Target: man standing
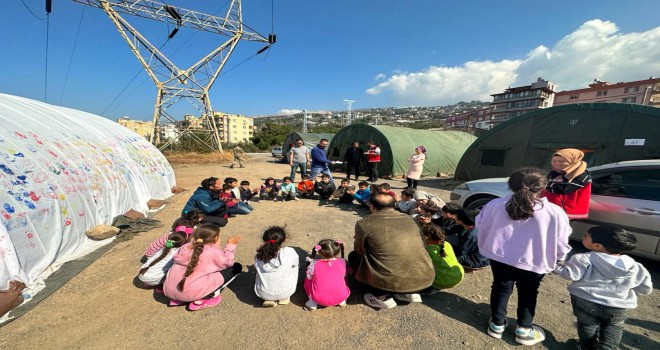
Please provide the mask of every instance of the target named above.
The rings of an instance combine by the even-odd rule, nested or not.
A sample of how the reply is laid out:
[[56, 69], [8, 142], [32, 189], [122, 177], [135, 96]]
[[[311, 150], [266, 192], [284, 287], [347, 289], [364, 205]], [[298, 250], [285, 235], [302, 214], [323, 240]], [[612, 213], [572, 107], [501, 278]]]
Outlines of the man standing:
[[394, 209], [395, 199], [387, 193], [377, 193], [372, 195], [368, 205], [372, 214], [356, 222], [355, 231], [354, 251], [349, 254], [348, 259], [357, 280], [372, 287], [374, 292], [363, 295], [367, 305], [377, 308], [391, 308], [397, 305], [395, 299], [407, 302], [421, 302], [421, 297], [417, 292], [429, 287], [433, 283], [435, 276], [435, 271], [430, 257], [426, 251], [420, 228], [412, 217], [403, 213], [398, 212]]
[[344, 160], [346, 164], [347, 177], [349, 180], [351, 175], [353, 168], [355, 172], [355, 180], [358, 181], [360, 170], [360, 164], [363, 159], [363, 150], [359, 146], [359, 142], [353, 142], [351, 147], [345, 151]]
[[289, 163], [291, 167], [291, 172], [290, 174], [291, 182], [295, 182], [295, 177], [297, 169], [300, 168], [301, 176], [307, 174], [307, 167], [310, 163], [310, 157], [309, 152], [307, 148], [304, 144], [303, 140], [299, 139], [295, 141], [295, 146], [291, 148], [288, 155]]
[[367, 157], [368, 175], [369, 177], [368, 181], [375, 182], [378, 180], [378, 166], [380, 162], [380, 157], [381, 149], [372, 141], [368, 141], [368, 151], [364, 153]]
[[312, 160], [311, 165], [311, 171], [309, 177], [310, 180], [316, 181], [316, 177], [319, 173], [326, 174], [329, 176], [331, 182], [335, 181], [334, 180], [330, 171], [328, 167], [328, 164], [334, 163], [327, 159], [325, 148], [327, 148], [329, 141], [326, 139], [321, 139], [318, 145], [313, 148], [311, 152], [311, 156]]
[[240, 142], [233, 150], [234, 161], [233, 161], [229, 167], [230, 168], [234, 168], [235, 163], [238, 162], [240, 167], [240, 168], [244, 168], [242, 161], [244, 152], [242, 148]]

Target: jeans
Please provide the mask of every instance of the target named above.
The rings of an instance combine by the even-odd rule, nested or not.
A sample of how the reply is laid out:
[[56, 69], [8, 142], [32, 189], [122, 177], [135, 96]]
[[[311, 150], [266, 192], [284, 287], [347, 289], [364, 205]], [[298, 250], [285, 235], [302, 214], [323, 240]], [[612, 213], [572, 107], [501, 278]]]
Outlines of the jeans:
[[240, 203], [236, 203], [232, 208], [231, 206], [229, 213], [232, 214], [249, 214], [252, 210], [253, 208], [247, 204], [242, 202], [238, 202]]
[[514, 283], [516, 285], [518, 293], [517, 325], [524, 328], [531, 328], [537, 301], [538, 288], [545, 274], [540, 274], [523, 270], [491, 259], [491, 268], [493, 276], [493, 282], [491, 290], [490, 301], [492, 320], [496, 325], [502, 325], [506, 324], [507, 304], [513, 290]]
[[290, 179], [291, 177], [291, 182], [295, 182], [295, 178], [298, 167], [300, 170], [301, 176], [307, 173], [307, 163], [305, 162], [292, 162], [291, 168]]
[[618, 349], [622, 336], [624, 323], [628, 309], [610, 307], [594, 303], [584, 299], [571, 295], [571, 301], [574, 313], [577, 318], [578, 335], [581, 346], [586, 349]]
[[335, 181], [334, 180], [330, 171], [327, 165], [323, 166], [312, 166], [310, 172], [309, 179], [314, 180], [319, 173], [323, 174], [327, 174], [329, 177], [331, 182]]
[[350, 178], [351, 174], [354, 170], [355, 176], [355, 180], [357, 181], [359, 177], [360, 173], [360, 163], [358, 162], [356, 163], [346, 163], [346, 170], [347, 178], [351, 179]]
[[378, 168], [379, 162], [369, 162], [367, 163], [368, 167], [368, 171], [369, 181], [371, 181], [376, 182], [378, 179]]

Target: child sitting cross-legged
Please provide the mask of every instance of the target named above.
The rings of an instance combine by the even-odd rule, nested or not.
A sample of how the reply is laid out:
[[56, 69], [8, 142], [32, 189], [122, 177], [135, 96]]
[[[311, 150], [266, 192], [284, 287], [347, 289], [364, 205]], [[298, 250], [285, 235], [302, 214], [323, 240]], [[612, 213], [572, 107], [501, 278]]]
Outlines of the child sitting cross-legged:
[[358, 183], [358, 189], [354, 194], [354, 199], [362, 206], [366, 208], [371, 196], [371, 193], [368, 187], [369, 186], [368, 182], [364, 181], [362, 181]]
[[310, 198], [313, 196], [314, 192], [314, 181], [310, 180], [307, 174], [302, 174], [301, 176], [302, 180], [297, 184], [297, 189], [296, 187], [297, 192], [301, 197], [306, 198]]
[[193, 311], [218, 305], [221, 300], [220, 288], [226, 286], [242, 269], [242, 265], [234, 262], [234, 255], [237, 243], [242, 239], [242, 234], [228, 238], [224, 251], [220, 247], [220, 229], [216, 224], [206, 223], [197, 226], [190, 242], [183, 245], [174, 257], [174, 263], [168, 272], [163, 287], [164, 294], [171, 299], [168, 305], [175, 306], [188, 304], [188, 309]]
[[490, 260], [481, 254], [479, 250], [477, 236], [477, 230], [475, 226], [475, 212], [462, 209], [456, 213], [456, 223], [463, 228], [462, 232], [458, 235], [458, 244], [456, 250], [456, 255], [459, 262], [463, 266], [465, 271], [469, 272], [480, 269], [490, 265]]
[[401, 192], [401, 199], [395, 203], [395, 209], [406, 214], [412, 214], [417, 207], [417, 203], [413, 197], [415, 190], [410, 189], [406, 189]]
[[276, 183], [274, 177], [268, 177], [265, 181], [260, 190], [260, 199], [271, 199], [276, 201], [280, 191], [280, 187]]
[[254, 210], [254, 208], [249, 202], [253, 197], [259, 193], [259, 189], [255, 188], [254, 189], [250, 189], [250, 182], [246, 180], [242, 180], [244, 181], [241, 181], [239, 190], [241, 202], [251, 210]]
[[314, 186], [314, 191], [320, 195], [321, 200], [329, 199], [332, 195], [336, 188], [335, 183], [330, 180], [330, 176], [326, 174], [322, 174], [321, 181], [317, 181]]
[[329, 201], [335, 198], [338, 198], [340, 203], [353, 203], [353, 195], [355, 192], [355, 186], [350, 185], [350, 181], [347, 177], [341, 180], [340, 186], [333, 192], [333, 194], [329, 197]]
[[280, 188], [281, 188], [282, 201], [287, 200], [287, 201], [292, 200], [299, 200], [296, 196], [296, 189], [295, 185], [291, 182], [291, 178], [287, 176], [283, 178], [283, 182]]
[[572, 282], [568, 287], [574, 314], [577, 318], [577, 327], [580, 347], [585, 350], [596, 349], [618, 349], [622, 338], [623, 327], [629, 311], [637, 307], [637, 295], [650, 294], [653, 289], [651, 276], [645, 268], [628, 255], [621, 254], [636, 248], [636, 237], [623, 229], [610, 226], [597, 226], [589, 229], [582, 241], [585, 248], [592, 252], [575, 254], [562, 266], [558, 267], [554, 272]]
[[267, 229], [264, 233], [262, 237], [264, 243], [258, 248], [255, 258], [256, 279], [255, 282], [255, 293], [265, 301], [261, 304], [265, 307], [273, 307], [277, 305], [284, 305], [290, 303], [290, 297], [295, 292], [298, 280], [299, 260], [298, 254], [293, 248], [282, 246], [286, 240], [286, 233], [283, 227], [274, 226]]
[[441, 227], [432, 223], [423, 226], [422, 232], [426, 240], [426, 249], [430, 256], [434, 266], [436, 274], [432, 286], [421, 294], [431, 294], [443, 289], [452, 288], [462, 281], [464, 274], [463, 268], [458, 261], [450, 244], [444, 242], [444, 233]]
[[[345, 280], [346, 270], [346, 262], [344, 259], [344, 246], [342, 242], [329, 239], [322, 239], [312, 250], [311, 258], [307, 258], [308, 262], [304, 287], [309, 299], [305, 304], [305, 308], [310, 311], [316, 310], [318, 305], [327, 306], [345, 306], [350, 292]], [[341, 258], [336, 257], [341, 253]]]

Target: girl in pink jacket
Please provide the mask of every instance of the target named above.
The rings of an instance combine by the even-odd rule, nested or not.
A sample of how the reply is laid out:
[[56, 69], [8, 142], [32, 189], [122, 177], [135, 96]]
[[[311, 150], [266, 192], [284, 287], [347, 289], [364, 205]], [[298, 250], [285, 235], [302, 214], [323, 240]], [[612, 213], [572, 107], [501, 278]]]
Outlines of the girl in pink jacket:
[[228, 237], [224, 251], [220, 247], [220, 228], [211, 222], [197, 226], [195, 230], [191, 242], [184, 245], [173, 258], [174, 264], [168, 272], [163, 288], [164, 294], [171, 299], [170, 306], [176, 306], [189, 303], [189, 310], [193, 311], [218, 305], [222, 299], [219, 290], [227, 277], [232, 277], [242, 270], [241, 265], [233, 262], [236, 245], [242, 239], [242, 235]]
[[[329, 239], [323, 239], [313, 249], [311, 259], [308, 258], [309, 264], [306, 271], [306, 277], [304, 283], [304, 287], [309, 299], [305, 304], [305, 308], [310, 311], [316, 310], [318, 305], [327, 306], [346, 306], [346, 300], [351, 293], [345, 281], [346, 269], [346, 262], [344, 259], [344, 246], [342, 242]], [[341, 258], [336, 257], [341, 253]]]

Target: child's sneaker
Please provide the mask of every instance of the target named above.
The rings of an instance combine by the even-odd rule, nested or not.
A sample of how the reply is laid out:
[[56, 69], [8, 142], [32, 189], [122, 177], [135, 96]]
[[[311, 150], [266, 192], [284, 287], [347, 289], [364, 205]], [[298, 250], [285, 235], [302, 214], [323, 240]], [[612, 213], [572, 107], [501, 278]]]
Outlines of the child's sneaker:
[[505, 321], [504, 325], [497, 325], [493, 323], [492, 319], [490, 320], [489, 321], [489, 326], [487, 332], [488, 335], [494, 338], [501, 339], [504, 332], [508, 325], [508, 321], [505, 320]]
[[279, 300], [276, 302], [280, 305], [286, 305], [290, 303], [290, 298], [286, 298], [286, 299]]
[[525, 345], [530, 345], [528, 346], [534, 345], [545, 340], [545, 335], [542, 329], [536, 325], [533, 324], [531, 328], [524, 328], [517, 326], [515, 330], [515, 334], [516, 342]]
[[337, 305], [340, 307], [345, 307], [347, 304], [345, 299], [344, 301], [343, 301]]
[[265, 300], [262, 304], [263, 307], [273, 307], [277, 306], [278, 302], [277, 301]]
[[397, 306], [396, 302], [393, 298], [388, 296], [385, 300], [381, 300], [377, 297], [370, 293], [368, 293], [364, 295], [364, 299], [367, 305], [377, 308], [382, 309], [388, 309]]
[[318, 304], [312, 300], [310, 298], [305, 304], [305, 309], [309, 311], [313, 311], [317, 309], [318, 308]]
[[411, 302], [416, 302], [421, 303], [422, 301], [420, 294], [414, 293], [411, 293], [407, 294], [395, 294], [393, 295], [395, 299], [406, 302], [413, 303]]

